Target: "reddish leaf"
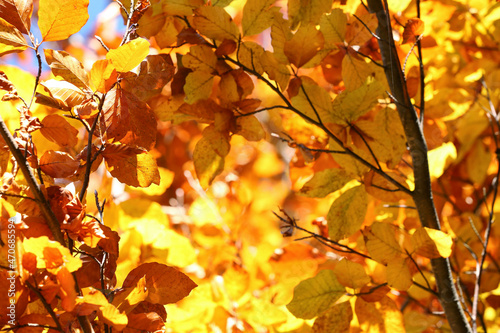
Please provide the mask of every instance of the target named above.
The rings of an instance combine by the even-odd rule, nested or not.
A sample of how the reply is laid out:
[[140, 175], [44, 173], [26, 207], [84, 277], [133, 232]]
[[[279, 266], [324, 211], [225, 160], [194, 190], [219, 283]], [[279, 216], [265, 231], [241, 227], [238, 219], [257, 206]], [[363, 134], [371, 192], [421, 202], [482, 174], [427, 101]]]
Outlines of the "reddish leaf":
[[423, 21], [421, 19], [417, 18], [413, 18], [408, 20], [405, 26], [403, 34], [403, 44], [408, 43], [415, 43], [417, 37], [423, 34], [425, 26]]
[[156, 304], [166, 304], [175, 303], [190, 294], [190, 291], [197, 286], [190, 278], [176, 269], [162, 264], [153, 262], [144, 264], [132, 270], [128, 275], [123, 284], [124, 289], [135, 286], [140, 279], [145, 276], [146, 278], [146, 287], [149, 292], [147, 299], [147, 301]]
[[52, 114], [45, 117], [41, 122], [42, 126], [40, 130], [43, 136], [49, 140], [58, 144], [63, 147], [71, 147], [75, 146], [78, 141], [77, 137], [78, 131], [71, 125], [68, 122], [65, 118], [61, 116], [56, 114]]
[[74, 160], [69, 154], [60, 151], [48, 150], [42, 156], [39, 161], [39, 165], [43, 172], [49, 175], [54, 178], [65, 178], [70, 176], [75, 173], [75, 172], [79, 166], [79, 162]]
[[5, 0], [0, 2], [0, 18], [4, 19], [8, 22], [13, 25], [18, 29], [24, 34], [27, 34], [30, 29], [31, 17], [33, 9], [33, 0]]

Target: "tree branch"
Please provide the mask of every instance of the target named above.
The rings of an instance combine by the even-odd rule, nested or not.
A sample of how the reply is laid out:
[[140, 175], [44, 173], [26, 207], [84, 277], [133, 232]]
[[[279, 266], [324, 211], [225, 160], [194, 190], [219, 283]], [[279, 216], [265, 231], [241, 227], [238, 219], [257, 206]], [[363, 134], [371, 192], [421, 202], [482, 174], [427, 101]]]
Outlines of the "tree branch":
[[[392, 34], [392, 28], [388, 11], [387, 1], [377, 0], [368, 0], [368, 5], [371, 12], [376, 14], [378, 21], [377, 35], [385, 42], [378, 41], [386, 75], [391, 92], [395, 100], [397, 109], [403, 126], [412, 158], [414, 167], [415, 188], [412, 195], [419, 214], [422, 226], [440, 230], [440, 224], [433, 200], [426, 143], [419, 118], [409, 96]], [[438, 288], [438, 297], [444, 310], [450, 326], [453, 332], [472, 332], [460, 302], [453, 278], [449, 259], [439, 258], [431, 261]]]

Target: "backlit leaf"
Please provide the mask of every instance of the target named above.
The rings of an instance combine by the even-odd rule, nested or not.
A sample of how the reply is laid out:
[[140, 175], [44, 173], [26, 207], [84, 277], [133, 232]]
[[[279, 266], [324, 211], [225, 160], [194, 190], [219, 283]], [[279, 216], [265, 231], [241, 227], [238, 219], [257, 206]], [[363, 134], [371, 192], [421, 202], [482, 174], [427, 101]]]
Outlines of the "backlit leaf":
[[127, 313], [127, 314], [133, 310], [137, 304], [147, 299], [147, 298], [149, 292], [146, 285], [146, 277], [144, 276], [137, 281], [135, 286], [131, 286], [126, 288], [122, 288], [114, 295], [112, 303], [119, 311]]
[[346, 14], [339, 8], [335, 8], [328, 14], [322, 15], [320, 23], [320, 30], [323, 34], [326, 46], [331, 48], [336, 46], [336, 44], [344, 42], [346, 30], [347, 18]]
[[27, 34], [30, 29], [32, 11], [33, 11], [33, 0], [6, 0], [1, 2], [0, 3], [0, 17], [6, 20], [13, 25], [24, 34]]
[[64, 267], [70, 272], [74, 272], [81, 267], [82, 263], [80, 259], [72, 256], [68, 249], [57, 242], [49, 240], [46, 236], [36, 238], [34, 237], [23, 240], [23, 245], [25, 252], [31, 252], [37, 256], [37, 268], [45, 268], [51, 273], [55, 274]]
[[367, 249], [371, 257], [375, 260], [383, 264], [386, 264], [396, 258], [401, 257], [402, 253], [402, 250], [395, 237], [395, 230], [393, 225], [386, 223], [375, 222], [370, 226], [365, 227], [362, 231]]
[[163, 5], [162, 10], [166, 13], [173, 16], [177, 15], [181, 17], [187, 16], [191, 16], [193, 14], [193, 10], [199, 7], [203, 6], [204, 2], [203, 0], [170, 0], [162, 2]]
[[336, 169], [330, 168], [315, 173], [313, 177], [301, 188], [299, 194], [303, 195], [307, 197], [314, 197], [321, 198], [340, 189], [353, 178], [342, 169]]
[[150, 43], [145, 39], [141, 38], [137, 38], [115, 49], [110, 50], [106, 55], [106, 59], [110, 60], [111, 62], [118, 72], [126, 72], [130, 71], [140, 64], [146, 57], [149, 53]]
[[288, 310], [296, 317], [306, 319], [310, 319], [322, 314], [335, 304], [335, 301], [345, 294], [345, 287], [339, 283], [333, 271], [329, 270], [322, 270], [314, 277], [302, 281], [295, 287], [292, 301], [287, 306]]
[[145, 277], [146, 281], [145, 286], [148, 290], [148, 295], [146, 299], [148, 301], [155, 304], [164, 304], [175, 303], [188, 295], [197, 285], [187, 276], [183, 273], [172, 267], [157, 263], [147, 263], [141, 265], [130, 272], [123, 283], [123, 288], [128, 288], [136, 286], [139, 280]]
[[105, 159], [108, 171], [121, 182], [133, 187], [147, 187], [153, 183], [158, 185], [160, 182], [160, 177], [155, 158], [150, 153], [141, 153], [143, 154], [134, 155], [121, 159], [117, 159], [107, 160]]
[[425, 257], [432, 259], [441, 257], [446, 258], [450, 256], [452, 252], [453, 240], [451, 236], [439, 230], [429, 228], [425, 227], [419, 227], [413, 234], [411, 240], [416, 253]]
[[409, 264], [409, 259], [405, 258], [395, 258], [397, 259], [387, 262], [387, 268], [386, 273], [388, 285], [393, 288], [404, 291], [411, 287], [412, 283], [412, 275], [410, 271]]
[[45, 49], [44, 51], [47, 62], [51, 68], [54, 75], [62, 77], [66, 81], [73, 84], [78, 87], [84, 89], [89, 89], [89, 83], [88, 76], [81, 63], [75, 58], [66, 52], [64, 51], [60, 51]]
[[446, 169], [457, 157], [457, 152], [455, 146], [452, 142], [448, 142], [428, 152], [429, 168], [431, 179], [432, 181], [442, 176]]
[[206, 6], [195, 9], [194, 24], [197, 30], [204, 35], [209, 38], [220, 40], [228, 39], [236, 41], [238, 40], [239, 30], [229, 14], [221, 7]]
[[405, 26], [403, 34], [403, 39], [402, 44], [409, 43], [415, 43], [417, 37], [423, 34], [425, 26], [423, 21], [421, 19], [417, 18], [413, 18], [409, 20], [408, 20]]
[[283, 92], [286, 89], [291, 76], [289, 67], [281, 63], [279, 63], [274, 54], [268, 51], [264, 51], [266, 52], [260, 58], [262, 66], [264, 70], [268, 75], [270, 79], [276, 81]]
[[208, 72], [200, 71], [196, 71], [188, 74], [184, 88], [184, 91], [186, 95], [185, 99], [186, 103], [191, 104], [199, 100], [208, 99], [211, 95], [213, 84], [213, 80], [214, 76]]
[[313, 333], [331, 333], [348, 332], [350, 331], [351, 321], [353, 318], [353, 313], [352, 308], [350, 302], [344, 302], [333, 306], [315, 320], [312, 329]]
[[365, 84], [358, 88], [352, 91], [345, 91], [337, 96], [333, 103], [333, 116], [338, 124], [350, 124], [369, 111], [377, 104], [378, 98], [382, 97], [385, 92], [384, 87], [376, 81], [370, 84]]
[[284, 45], [284, 52], [290, 62], [297, 67], [301, 67], [314, 57], [323, 47], [324, 43], [324, 39], [322, 33], [316, 29], [315, 25], [305, 25], [300, 27], [290, 40], [286, 41]]
[[361, 298], [356, 298], [355, 308], [355, 312], [359, 322], [359, 326], [363, 331], [372, 332], [387, 332], [402, 333], [406, 332], [402, 314], [395, 302], [386, 295], [380, 302], [380, 303], [366, 302]]
[[182, 57], [182, 62], [183, 66], [189, 68], [193, 70], [198, 70], [207, 72], [211, 73], [216, 71], [215, 66], [216, 68], [217, 58], [210, 46], [204, 45], [195, 45], [190, 48], [189, 53]]
[[288, 0], [288, 15], [292, 23], [292, 30], [296, 29], [297, 26], [300, 22], [303, 26], [308, 23], [315, 25], [318, 24], [322, 14], [330, 11], [332, 7], [332, 0], [313, 0], [305, 2], [300, 0]]
[[196, 173], [201, 184], [204, 188], [208, 187], [215, 177], [223, 171], [225, 158], [230, 149], [229, 138], [227, 134], [224, 134], [216, 130], [214, 126], [208, 126], [203, 132], [203, 136], [197, 143], [193, 153], [193, 157]]
[[149, 150], [154, 146], [156, 139], [156, 132], [157, 122], [153, 112], [146, 103], [139, 100], [134, 94], [122, 89], [113, 89], [107, 93], [105, 101], [102, 108], [102, 112], [104, 116], [103, 131], [105, 131], [108, 137], [125, 144], [138, 146]]
[[52, 150], [48, 150], [40, 157], [39, 164], [40, 167], [43, 172], [55, 178], [63, 178], [68, 177], [75, 173], [80, 164], [80, 163], [73, 158], [68, 154], [64, 152], [56, 151]]
[[117, 73], [115, 68], [108, 59], [103, 60], [97, 60], [93, 65], [90, 71], [89, 76], [89, 84], [91, 88], [94, 92], [98, 91], [102, 93], [106, 93], [115, 83], [117, 79]]
[[239, 47], [238, 55], [239, 59], [243, 65], [255, 71], [261, 75], [264, 71], [263, 67], [261, 63], [261, 59], [265, 51], [263, 47], [257, 43], [251, 42], [245, 42], [240, 44], [240, 49]]
[[88, 19], [88, 10], [89, 0], [76, 0], [72, 1], [60, 0], [40, 0], [38, 15], [39, 17], [38, 24], [44, 41], [56, 41], [65, 39], [77, 32], [84, 26]]
[[358, 186], [348, 190], [335, 200], [328, 212], [327, 218], [329, 235], [332, 240], [337, 241], [349, 237], [357, 231], [359, 231], [365, 217], [368, 201], [366, 193], [363, 186]]
[[366, 273], [364, 268], [361, 264], [344, 259], [335, 265], [334, 271], [337, 278], [340, 283], [345, 286], [354, 289], [358, 289], [370, 282], [370, 277]]
[[0, 18], [0, 55], [2, 55], [14, 52], [22, 52], [28, 47], [25, 39], [21, 32], [15, 27], [6, 21], [2, 18]]
[[62, 105], [70, 109], [75, 106], [79, 105], [86, 99], [86, 95], [76, 86], [66, 81], [60, 81], [52, 79], [40, 83], [49, 92], [50, 96], [59, 101], [62, 102]]
[[323, 123], [331, 123], [335, 120], [332, 117], [333, 111], [332, 100], [330, 95], [324, 88], [317, 85], [314, 81], [307, 77], [301, 77], [302, 83], [296, 96], [292, 97], [292, 104], [302, 113], [314, 120], [319, 121], [318, 116]]
[[270, 7], [274, 4], [275, 0], [258, 0], [254, 1], [247, 1], [243, 9], [242, 28], [244, 36], [248, 36], [258, 34], [268, 28], [269, 28], [272, 23], [272, 20], [274, 16], [274, 12], [280, 9], [277, 7]]
[[246, 116], [244, 117], [240, 117], [236, 119], [236, 125], [238, 129], [234, 134], [237, 134], [242, 136], [246, 139], [250, 141], [258, 141], [265, 138], [265, 132], [261, 124], [255, 116]]
[[72, 147], [77, 144], [78, 138], [77, 140], [78, 130], [71, 126], [65, 118], [61, 116], [56, 114], [45, 116], [41, 123], [43, 127], [40, 130], [43, 136], [49, 140], [55, 142], [61, 146], [66, 147]]

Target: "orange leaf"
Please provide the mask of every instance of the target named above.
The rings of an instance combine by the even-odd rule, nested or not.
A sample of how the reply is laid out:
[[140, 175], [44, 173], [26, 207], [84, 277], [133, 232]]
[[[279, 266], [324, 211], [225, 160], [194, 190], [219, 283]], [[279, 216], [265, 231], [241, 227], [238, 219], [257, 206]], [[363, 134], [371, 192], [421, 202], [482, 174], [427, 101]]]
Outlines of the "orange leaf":
[[416, 230], [412, 236], [411, 240], [412, 244], [415, 249], [416, 253], [425, 257], [432, 259], [441, 257], [446, 258], [450, 256], [452, 251], [453, 240], [451, 236], [439, 230], [429, 228], [425, 227], [421, 227]]
[[145, 58], [149, 54], [149, 49], [150, 43], [145, 39], [141, 38], [137, 38], [115, 49], [109, 51], [106, 56], [106, 59], [110, 60], [118, 72], [126, 72], [130, 71], [140, 64]]
[[136, 285], [132, 287], [124, 288], [119, 289], [117, 293], [115, 293], [112, 303], [114, 305], [121, 311], [125, 312], [127, 314], [131, 312], [135, 307], [139, 303], [145, 300], [148, 296], [148, 289], [146, 286], [146, 277], [144, 276], [138, 280]]
[[26, 41], [24, 37], [21, 32], [17, 28], [6, 21], [2, 18], [0, 18], [0, 55], [2, 55], [14, 52], [20, 52], [24, 51], [27, 47]]
[[417, 37], [423, 34], [425, 28], [424, 23], [421, 19], [417, 18], [413, 18], [408, 20], [405, 26], [403, 34], [403, 39], [402, 44], [409, 43], [415, 43], [416, 41], [416, 37]]
[[107, 93], [105, 101], [102, 110], [104, 117], [104, 122], [102, 130], [106, 132], [109, 139], [113, 139], [122, 143], [142, 147], [148, 150], [154, 146], [156, 139], [156, 129], [157, 123], [153, 112], [147, 104], [141, 101], [134, 95], [122, 89], [113, 89]]
[[334, 267], [334, 272], [337, 277], [338, 281], [343, 285], [350, 288], [358, 289], [370, 282], [370, 277], [366, 274], [365, 270], [361, 264], [349, 261], [350, 260], [343, 259]]
[[64, 247], [58, 242], [49, 240], [46, 236], [35, 238], [29, 238], [24, 240], [23, 244], [25, 252], [31, 252], [37, 256], [37, 268], [46, 268], [50, 273], [56, 274], [60, 269], [64, 268], [71, 272], [76, 271], [81, 265], [81, 260], [72, 256], [68, 249]]
[[61, 299], [61, 303], [62, 307], [65, 311], [72, 311], [76, 305], [76, 301], [77, 293], [75, 289], [75, 281], [72, 274], [68, 270], [65, 266], [57, 272], [57, 279], [59, 283], [60, 287], [58, 294]]
[[105, 148], [102, 151], [102, 155], [108, 163], [117, 163], [122, 159], [126, 158], [147, 152], [145, 149], [131, 146], [122, 144], [105, 144]]
[[118, 180], [130, 186], [139, 187], [147, 187], [153, 183], [158, 185], [160, 182], [160, 177], [156, 161], [152, 155], [148, 153], [141, 153], [143, 154], [134, 155], [121, 159], [113, 159], [109, 160], [105, 159], [108, 171]]
[[73, 84], [78, 87], [84, 89], [89, 89], [89, 83], [88, 76], [82, 64], [75, 58], [66, 52], [46, 49], [44, 51], [47, 62], [51, 68], [54, 75], [62, 77], [66, 81]]
[[395, 237], [395, 226], [385, 223], [376, 222], [369, 226], [364, 228], [363, 233], [367, 249], [373, 259], [383, 264], [387, 264], [390, 261], [401, 256], [403, 252]]
[[[68, 110], [75, 106], [81, 104], [86, 98], [85, 94], [76, 86], [66, 81], [61, 81], [50, 79], [40, 84], [50, 93], [50, 97], [54, 98], [56, 102], [61, 102], [64, 107], [63, 110]], [[39, 103], [38, 100], [37, 98], [37, 103]]]
[[204, 6], [194, 10], [195, 15], [193, 20], [196, 29], [209, 38], [221, 40], [227, 39], [237, 41], [239, 34], [239, 30], [229, 14], [221, 7]]
[[94, 63], [90, 71], [89, 76], [89, 84], [93, 91], [98, 92], [105, 93], [110, 90], [112, 86], [117, 80], [117, 74], [116, 70], [109, 59], [105, 59], [103, 60], [99, 60]]
[[65, 118], [61, 116], [56, 114], [46, 116], [41, 123], [43, 127], [40, 130], [41, 134], [46, 138], [51, 141], [56, 143], [63, 147], [71, 147], [75, 146], [78, 141], [77, 136], [79, 131], [72, 127]]
[[31, 17], [33, 9], [33, 0], [5, 0], [0, 2], [0, 18], [4, 19], [21, 31], [22, 33], [27, 34], [30, 29]]
[[74, 0], [70, 1], [64, 0], [40, 0], [38, 15], [39, 16], [38, 23], [42, 35], [43, 41], [56, 41], [65, 39], [77, 32], [84, 26], [88, 19], [88, 13], [87, 8], [89, 4], [89, 0]]
[[144, 277], [146, 278], [146, 287], [149, 292], [147, 299], [150, 303], [165, 304], [175, 303], [187, 296], [197, 285], [186, 275], [174, 268], [158, 263], [153, 262], [140, 265], [129, 273], [123, 284], [124, 289], [136, 286], [140, 279]]
[[50, 176], [54, 178], [65, 178], [70, 176], [75, 173], [79, 166], [79, 162], [74, 160], [69, 154], [60, 151], [48, 150], [42, 156], [39, 161], [39, 165], [43, 172]]
[[314, 57], [323, 47], [324, 43], [323, 35], [318, 31], [314, 25], [310, 24], [301, 26], [292, 38], [291, 40], [285, 42], [284, 47], [284, 52], [290, 62], [297, 67], [301, 67]]

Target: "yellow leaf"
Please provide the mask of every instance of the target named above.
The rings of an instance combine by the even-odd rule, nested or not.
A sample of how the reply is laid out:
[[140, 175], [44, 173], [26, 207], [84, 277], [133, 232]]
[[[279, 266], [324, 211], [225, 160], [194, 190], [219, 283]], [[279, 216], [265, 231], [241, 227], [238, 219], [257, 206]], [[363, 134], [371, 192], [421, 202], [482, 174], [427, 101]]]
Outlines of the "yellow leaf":
[[193, 14], [193, 10], [204, 5], [204, 0], [170, 0], [160, 2], [163, 4], [162, 8], [165, 13], [172, 16], [188, 17]]
[[299, 68], [306, 64], [310, 60], [323, 48], [324, 42], [323, 34], [316, 29], [316, 25], [309, 25], [301, 26], [291, 39], [285, 42], [284, 47], [284, 52], [290, 62]]
[[386, 273], [388, 285], [393, 288], [404, 291], [408, 290], [411, 286], [413, 284], [412, 277], [408, 263], [409, 259], [403, 258], [395, 258], [397, 259], [388, 262], [387, 265]]
[[333, 116], [336, 122], [337, 123], [343, 125], [349, 124], [355, 121], [373, 108], [377, 104], [379, 96], [381, 98], [385, 91], [383, 86], [376, 81], [369, 84], [366, 83], [357, 89], [350, 91], [345, 91], [337, 96], [333, 103]]
[[80, 259], [72, 256], [69, 250], [58, 242], [49, 240], [47, 236], [43, 236], [38, 238], [32, 237], [24, 240], [23, 245], [25, 252], [31, 252], [37, 256], [37, 268], [46, 268], [50, 273], [56, 274], [61, 268], [65, 267], [69, 272], [73, 272], [79, 269], [83, 265]]
[[353, 318], [353, 313], [352, 308], [350, 302], [344, 302], [333, 306], [324, 313], [317, 318], [314, 323], [312, 329], [313, 333], [333, 333], [350, 332], [351, 321]]
[[44, 41], [56, 41], [65, 39], [77, 32], [83, 27], [89, 18], [87, 9], [89, 4], [89, 0], [74, 0], [70, 1], [64, 0], [40, 0], [38, 15], [39, 16], [38, 23], [43, 40]]
[[124, 288], [136, 286], [139, 280], [145, 277], [146, 281], [146, 287], [148, 291], [147, 301], [156, 304], [161, 304], [163, 305], [177, 302], [191, 293], [191, 290], [197, 286], [188, 276], [174, 268], [169, 266], [153, 262], [143, 264], [131, 271], [123, 283]]
[[383, 264], [386, 264], [398, 257], [401, 257], [402, 250], [395, 237], [395, 226], [385, 223], [375, 222], [370, 226], [364, 228], [363, 233], [367, 249], [371, 257], [375, 260]]
[[402, 314], [395, 302], [387, 296], [385, 296], [378, 302], [366, 302], [361, 298], [356, 298], [355, 308], [355, 312], [359, 322], [359, 326], [362, 332], [380, 332], [401, 333], [405, 333], [405, 325]]
[[345, 38], [347, 23], [347, 17], [345, 13], [339, 8], [334, 8], [329, 14], [325, 14], [321, 17], [320, 24], [320, 30], [324, 36], [326, 47], [330, 48], [335, 47], [339, 43], [343, 43]]
[[121, 159], [105, 160], [106, 162], [107, 168], [111, 175], [121, 182], [133, 187], [147, 187], [154, 183], [155, 184], [160, 184], [160, 177], [155, 158], [149, 153], [141, 153], [143, 154], [134, 155]]
[[429, 168], [431, 179], [432, 181], [438, 178], [444, 173], [446, 169], [457, 157], [457, 152], [455, 147], [452, 142], [448, 142], [428, 152]]
[[345, 294], [345, 288], [338, 282], [334, 272], [331, 270], [322, 270], [314, 277], [302, 281], [295, 287], [292, 301], [287, 306], [288, 310], [296, 317], [306, 319], [310, 319], [320, 315], [331, 307], [339, 298]]
[[0, 56], [6, 54], [14, 52], [22, 52], [28, 47], [25, 39], [21, 32], [15, 27], [0, 17]]
[[348, 190], [335, 200], [330, 209], [327, 216], [329, 235], [332, 240], [337, 241], [349, 237], [357, 231], [359, 231], [365, 217], [368, 202], [368, 198], [365, 190], [363, 186], [358, 186]]
[[466, 162], [467, 174], [472, 181], [476, 184], [482, 184], [488, 174], [487, 172], [489, 167], [492, 156], [490, 152], [481, 140], [477, 140], [466, 158]]
[[251, 42], [245, 42], [240, 44], [238, 55], [240, 62], [246, 67], [251, 69], [260, 74], [262, 74], [264, 71], [263, 67], [261, 63], [261, 59], [265, 51], [263, 47], [257, 43]]
[[227, 134], [223, 134], [216, 130], [214, 126], [211, 125], [203, 130], [203, 136], [196, 145], [193, 153], [193, 157], [196, 173], [201, 184], [204, 188], [208, 187], [215, 177], [223, 171], [224, 165], [224, 160], [230, 149], [229, 138]]
[[196, 71], [188, 74], [186, 78], [186, 83], [184, 86], [184, 91], [186, 95], [185, 100], [187, 104], [192, 104], [199, 100], [208, 99], [212, 93], [213, 81], [214, 76], [208, 72], [200, 71]]
[[343, 58], [342, 63], [342, 77], [347, 91], [351, 91], [356, 89], [364, 85], [369, 77], [375, 78], [375, 80], [383, 84], [385, 90], [389, 90], [383, 69], [375, 65], [371, 62], [364, 61], [364, 58], [359, 58], [352, 55], [348, 52]]
[[118, 72], [126, 72], [130, 71], [140, 64], [146, 57], [149, 53], [149, 49], [150, 43], [145, 39], [141, 38], [137, 38], [121, 46], [116, 49], [110, 50], [106, 55], [106, 59], [110, 60]]
[[216, 71], [216, 64], [218, 60], [211, 47], [204, 45], [195, 45], [190, 48], [189, 53], [182, 57], [182, 64], [186, 67], [191, 69], [194, 71], [198, 70], [207, 72], [211, 73]]
[[343, 259], [335, 266], [334, 271], [337, 278], [340, 283], [345, 286], [354, 289], [358, 289], [370, 282], [370, 277], [366, 274], [365, 270], [361, 264], [350, 261], [346, 259]]
[[275, 11], [279, 11], [279, 7], [270, 7], [274, 4], [275, 0], [256, 0], [254, 1], [247, 1], [243, 9], [242, 26], [244, 36], [248, 36], [258, 34], [271, 26]]
[[237, 131], [233, 133], [243, 136], [246, 139], [250, 141], [258, 141], [265, 138], [265, 132], [261, 124], [255, 116], [243, 116], [245, 117], [240, 117], [236, 119]]
[[98, 92], [105, 93], [111, 89], [112, 85], [116, 82], [117, 76], [116, 70], [109, 60], [105, 59], [106, 60], [99, 60], [94, 63], [90, 71], [89, 76], [89, 85], [94, 92], [100, 91]]
[[66, 81], [73, 84], [78, 87], [84, 89], [89, 89], [89, 81], [88, 76], [82, 64], [75, 58], [66, 52], [64, 51], [60, 51], [45, 49], [44, 51], [46, 60], [51, 68], [54, 75], [62, 77]]
[[278, 61], [274, 54], [268, 51], [264, 51], [266, 52], [260, 58], [262, 66], [264, 70], [268, 75], [270, 79], [275, 81], [279, 86], [282, 92], [286, 89], [291, 76], [289, 67], [284, 64], [278, 62]]
[[425, 227], [421, 227], [416, 230], [413, 234], [411, 240], [416, 253], [425, 257], [432, 259], [441, 257], [446, 258], [450, 256], [452, 252], [453, 240], [451, 236], [439, 230], [429, 228]]
[[237, 41], [239, 37], [239, 30], [229, 14], [221, 7], [205, 6], [206, 7], [201, 7], [194, 10], [195, 15], [193, 20], [195, 28], [203, 35], [209, 38], [223, 41], [221, 40], [227, 39]]
[[186, 267], [196, 262], [197, 254], [189, 239], [179, 234], [172, 230], [165, 230], [157, 232], [158, 238], [152, 243], [153, 253], [151, 254], [155, 255], [156, 250], [163, 250], [167, 249], [168, 253], [165, 259], [165, 263], [177, 267]]
[[292, 22], [291, 29], [295, 30], [298, 24], [304, 25], [308, 23], [315, 25], [317, 25], [323, 13], [330, 11], [332, 7], [332, 0], [311, 0], [306, 2], [299, 0], [288, 0], [288, 14], [289, 18]]
[[64, 106], [70, 109], [75, 106], [81, 104], [86, 98], [85, 94], [76, 86], [66, 81], [60, 81], [52, 79], [40, 83], [50, 94], [50, 96], [63, 103]]
[[319, 86], [311, 79], [307, 77], [301, 77], [302, 83], [301, 87], [299, 89], [299, 93], [291, 99], [292, 103], [299, 111], [315, 121], [319, 121], [318, 115], [323, 123], [331, 123], [335, 120], [332, 117], [333, 111], [332, 100], [329, 93], [324, 88]]
[[130, 286], [132, 287], [118, 289], [118, 292], [114, 294], [113, 298], [112, 303], [118, 310], [127, 314], [133, 310], [137, 304], [145, 300], [148, 295], [148, 291], [146, 285], [146, 277], [144, 276], [138, 280], [135, 286]]
[[160, 180], [160, 184], [152, 184], [146, 188], [140, 188], [130, 189], [133, 191], [137, 191], [146, 195], [153, 196], [158, 196], [164, 194], [167, 189], [169, 188], [173, 181], [175, 175], [174, 172], [162, 167], [159, 167]]
[[294, 36], [290, 30], [290, 25], [289, 21], [284, 19], [282, 14], [278, 12], [279, 13], [275, 13], [273, 25], [271, 27], [271, 44], [273, 48], [274, 54], [276, 58], [280, 63], [284, 64], [288, 64], [288, 59], [284, 53], [284, 48], [285, 42]]
[[340, 169], [329, 168], [315, 173], [313, 177], [303, 186], [299, 192], [299, 194], [309, 197], [323, 198], [327, 195], [340, 189], [353, 178], [344, 170]]

